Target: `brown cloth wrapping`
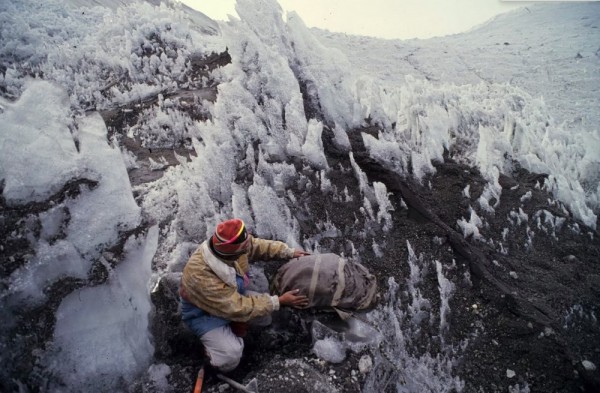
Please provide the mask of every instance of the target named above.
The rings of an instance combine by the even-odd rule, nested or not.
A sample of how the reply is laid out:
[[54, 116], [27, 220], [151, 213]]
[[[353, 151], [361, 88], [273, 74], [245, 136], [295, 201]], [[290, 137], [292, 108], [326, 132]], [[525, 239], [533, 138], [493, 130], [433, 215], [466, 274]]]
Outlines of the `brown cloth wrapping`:
[[309, 307], [318, 308], [325, 308], [332, 307], [337, 310], [341, 317], [346, 319], [347, 315], [340, 311], [350, 311], [367, 309], [373, 305], [376, 296], [377, 288], [376, 278], [361, 264], [350, 262], [335, 254], [316, 254], [293, 259], [280, 267], [273, 281], [274, 291], [279, 295], [291, 290], [299, 289], [301, 294], [306, 295], [309, 299]]

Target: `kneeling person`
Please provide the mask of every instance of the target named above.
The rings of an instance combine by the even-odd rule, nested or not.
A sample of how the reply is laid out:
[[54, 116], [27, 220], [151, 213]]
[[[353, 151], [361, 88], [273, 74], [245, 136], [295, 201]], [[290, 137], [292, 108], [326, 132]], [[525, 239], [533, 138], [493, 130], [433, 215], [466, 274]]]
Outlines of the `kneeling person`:
[[246, 291], [248, 281], [249, 261], [280, 259], [287, 260], [309, 254], [303, 251], [291, 248], [282, 242], [255, 238], [248, 234], [243, 221], [239, 219], [230, 219], [219, 224], [213, 236], [201, 244], [188, 261], [183, 271], [180, 289], [182, 312], [182, 318], [186, 325], [200, 337], [212, 366], [224, 372], [232, 370], [239, 364], [244, 346], [243, 340], [231, 330], [231, 322], [246, 322], [256, 318], [268, 315], [279, 309], [281, 305], [302, 308], [308, 306], [308, 299], [304, 296], [297, 296], [298, 290], [289, 291], [279, 296], [273, 296]]

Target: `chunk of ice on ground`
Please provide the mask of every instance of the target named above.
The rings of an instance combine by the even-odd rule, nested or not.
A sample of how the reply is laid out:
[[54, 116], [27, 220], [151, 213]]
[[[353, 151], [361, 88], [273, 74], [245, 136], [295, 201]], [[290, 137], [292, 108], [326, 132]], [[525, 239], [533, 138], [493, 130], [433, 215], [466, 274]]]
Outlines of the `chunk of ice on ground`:
[[320, 358], [326, 361], [333, 363], [340, 363], [345, 359], [346, 355], [346, 349], [342, 342], [338, 341], [331, 337], [327, 337], [321, 340], [317, 340], [313, 346], [313, 352]]
[[586, 369], [588, 371], [594, 371], [598, 368], [596, 366], [593, 362], [586, 360], [585, 360], [581, 362], [585, 370]]
[[[118, 387], [122, 379], [131, 382], [137, 374], [147, 368], [153, 353], [153, 346], [150, 340], [148, 325], [151, 306], [148, 285], [152, 271], [151, 262], [158, 245], [158, 226], [153, 226], [144, 239], [129, 238], [124, 247], [125, 259], [111, 272], [107, 283], [99, 286], [83, 288], [72, 293], [64, 299], [57, 310], [53, 344], [43, 357], [43, 361], [56, 377], [73, 391], [83, 391], [112, 390]], [[54, 386], [52, 390], [58, 390], [58, 386]]]
[[163, 392], [171, 392], [174, 388], [168, 383], [167, 377], [171, 372], [171, 368], [167, 365], [163, 363], [158, 364], [154, 364], [149, 367], [148, 372], [150, 379], [157, 390]]
[[371, 357], [368, 355], [363, 355], [360, 359], [358, 364], [359, 370], [362, 374], [366, 374], [371, 371], [373, 364]]

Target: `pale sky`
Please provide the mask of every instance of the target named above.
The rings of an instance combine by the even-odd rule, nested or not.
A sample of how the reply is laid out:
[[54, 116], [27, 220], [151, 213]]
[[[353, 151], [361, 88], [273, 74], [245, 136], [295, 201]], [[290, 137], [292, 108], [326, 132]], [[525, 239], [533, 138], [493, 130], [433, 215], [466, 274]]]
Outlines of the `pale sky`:
[[[501, 0], [278, 0], [284, 11], [296, 11], [308, 27], [317, 27], [336, 32], [385, 38], [426, 38], [463, 32], [486, 21], [495, 15], [530, 4], [532, 2], [520, 2]], [[238, 17], [235, 8], [235, 0], [180, 0], [185, 4], [200, 11], [215, 20], [227, 20], [228, 14]]]

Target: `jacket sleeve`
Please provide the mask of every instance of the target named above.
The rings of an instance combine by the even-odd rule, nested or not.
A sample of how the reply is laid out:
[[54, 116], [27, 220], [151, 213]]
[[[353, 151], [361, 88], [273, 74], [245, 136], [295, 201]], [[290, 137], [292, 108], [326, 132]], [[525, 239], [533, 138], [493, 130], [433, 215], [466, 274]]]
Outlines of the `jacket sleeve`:
[[192, 266], [186, 266], [182, 279], [182, 283], [189, 301], [201, 309], [212, 315], [233, 321], [245, 322], [254, 318], [267, 315], [274, 311], [279, 305], [278, 301], [273, 299], [267, 294], [261, 294], [250, 296], [245, 296], [238, 293], [236, 289], [227, 285], [209, 269], [201, 267], [195, 268]]
[[290, 248], [284, 243], [280, 241], [275, 241], [257, 238], [252, 237], [251, 242], [252, 240], [249, 256], [250, 261], [279, 259], [286, 260], [292, 259], [294, 252], [294, 248]]

